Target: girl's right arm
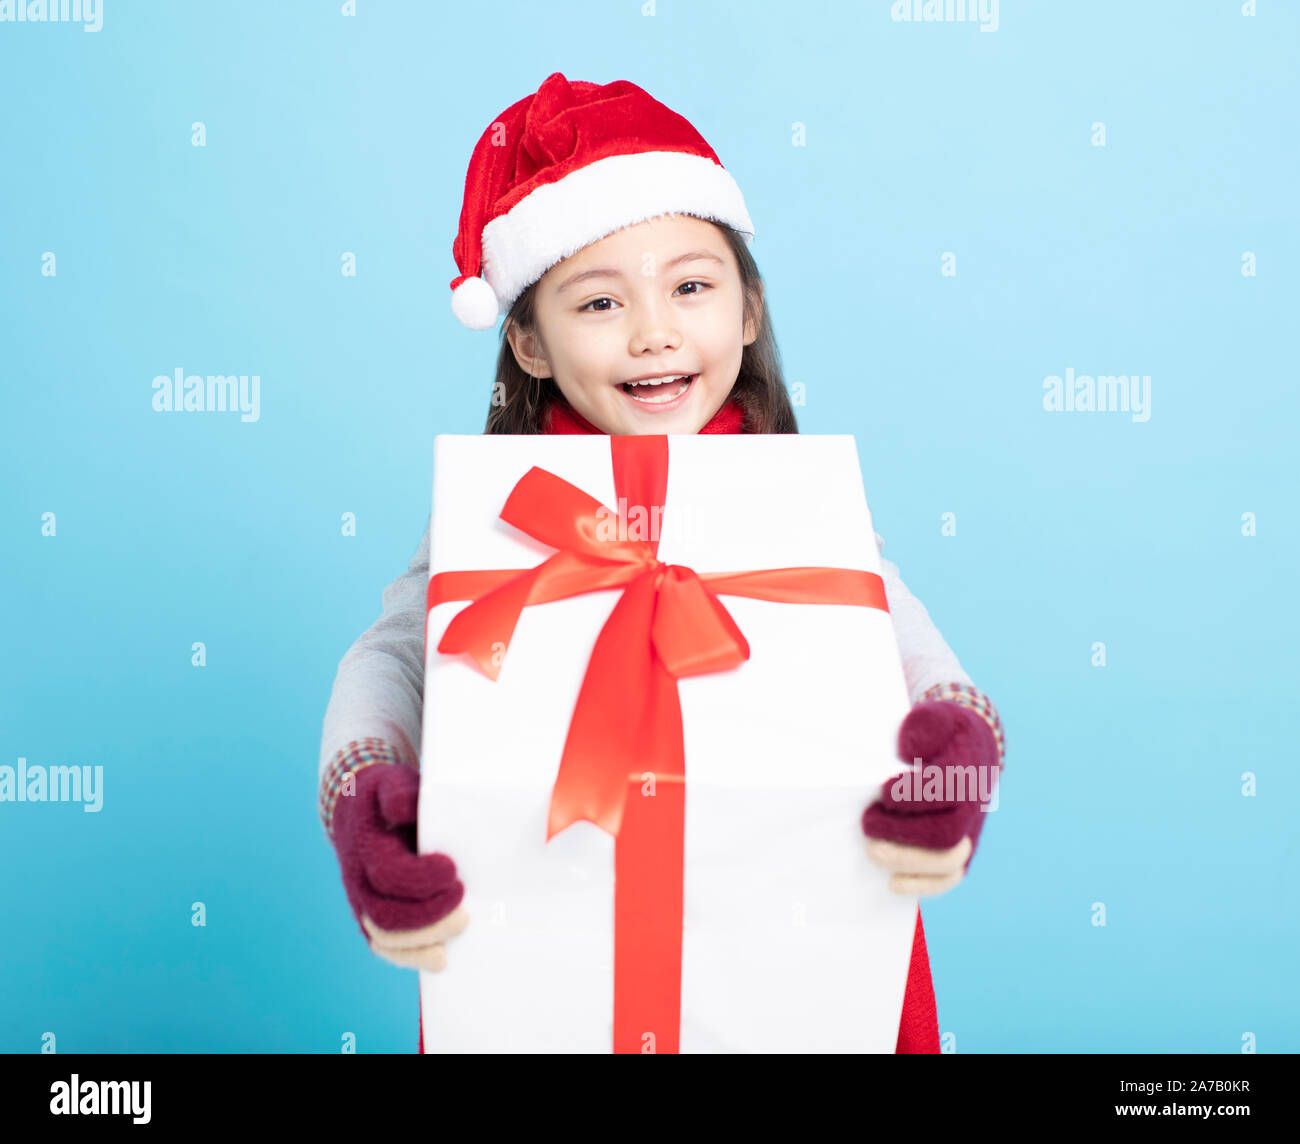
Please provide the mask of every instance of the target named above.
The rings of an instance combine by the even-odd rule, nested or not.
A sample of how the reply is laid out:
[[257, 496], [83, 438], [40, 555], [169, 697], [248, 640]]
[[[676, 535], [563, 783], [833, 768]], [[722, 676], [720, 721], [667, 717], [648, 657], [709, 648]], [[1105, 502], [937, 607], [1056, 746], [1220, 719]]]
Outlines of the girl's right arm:
[[319, 766], [319, 811], [326, 833], [333, 838], [332, 818], [343, 777], [375, 762], [400, 763], [418, 771], [421, 733], [424, 656], [425, 604], [429, 567], [429, 530], [428, 523], [408, 568], [383, 589], [381, 616], [348, 648], [339, 665], [324, 719]]
[[383, 589], [381, 617], [357, 639], [340, 662], [324, 721], [318, 772], [318, 808], [324, 829], [336, 848], [348, 901], [373, 951], [400, 966], [438, 970], [447, 963], [442, 941], [460, 931], [468, 919], [460, 905], [464, 891], [451, 858], [444, 854], [417, 854], [416, 844], [429, 536], [428, 525], [407, 570]]

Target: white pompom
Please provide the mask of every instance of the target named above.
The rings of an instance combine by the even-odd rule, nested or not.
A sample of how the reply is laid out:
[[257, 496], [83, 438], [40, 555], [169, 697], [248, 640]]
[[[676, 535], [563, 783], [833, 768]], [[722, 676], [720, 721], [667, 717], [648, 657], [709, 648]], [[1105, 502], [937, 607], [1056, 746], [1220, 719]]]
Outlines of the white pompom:
[[499, 312], [497, 297], [491, 287], [483, 278], [469, 277], [453, 290], [452, 297], [452, 310], [457, 319], [468, 328], [478, 330], [490, 328], [496, 322]]

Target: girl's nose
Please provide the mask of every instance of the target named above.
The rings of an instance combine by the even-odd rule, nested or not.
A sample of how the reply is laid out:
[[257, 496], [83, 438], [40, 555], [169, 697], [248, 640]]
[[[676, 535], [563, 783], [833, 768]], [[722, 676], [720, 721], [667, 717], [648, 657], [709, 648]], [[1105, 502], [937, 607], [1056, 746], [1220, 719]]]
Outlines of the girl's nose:
[[680, 333], [673, 322], [666, 306], [661, 301], [644, 305], [638, 312], [636, 331], [632, 337], [631, 352], [638, 356], [648, 351], [657, 352], [666, 349], [677, 348], [680, 342]]

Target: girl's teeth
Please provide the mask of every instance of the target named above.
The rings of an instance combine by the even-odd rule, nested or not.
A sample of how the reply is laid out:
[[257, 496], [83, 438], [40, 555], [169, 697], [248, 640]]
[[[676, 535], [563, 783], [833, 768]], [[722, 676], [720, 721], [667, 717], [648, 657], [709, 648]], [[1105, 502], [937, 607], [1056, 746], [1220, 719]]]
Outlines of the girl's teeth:
[[634, 399], [647, 404], [665, 403], [673, 400], [684, 392], [691, 382], [691, 376], [687, 375], [680, 383], [666, 382], [655, 384], [630, 384], [624, 387]]

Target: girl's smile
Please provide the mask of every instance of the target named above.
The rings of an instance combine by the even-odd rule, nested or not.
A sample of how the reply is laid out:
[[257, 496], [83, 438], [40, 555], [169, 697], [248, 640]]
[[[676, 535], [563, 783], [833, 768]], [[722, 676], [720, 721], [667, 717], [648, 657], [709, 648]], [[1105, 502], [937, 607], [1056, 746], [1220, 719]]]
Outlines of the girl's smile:
[[622, 382], [621, 387], [631, 400], [651, 412], [660, 412], [677, 408], [683, 404], [698, 374], [678, 374], [653, 379]]

